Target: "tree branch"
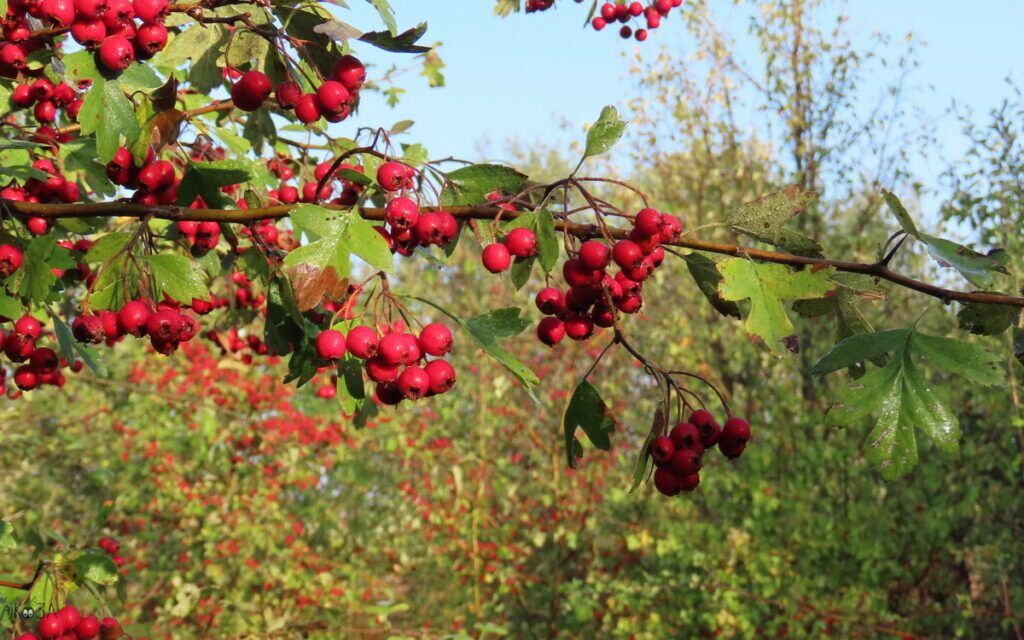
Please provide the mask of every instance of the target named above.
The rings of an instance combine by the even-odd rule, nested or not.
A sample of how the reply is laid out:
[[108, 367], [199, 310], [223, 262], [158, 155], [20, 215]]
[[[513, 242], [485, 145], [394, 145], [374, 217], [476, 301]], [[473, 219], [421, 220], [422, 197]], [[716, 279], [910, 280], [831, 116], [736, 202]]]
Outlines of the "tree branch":
[[[242, 224], [265, 219], [286, 218], [300, 204], [282, 205], [252, 209], [223, 210], [151, 205], [123, 202], [71, 204], [44, 204], [10, 200], [0, 198], [0, 206], [19, 215], [52, 219], [71, 218], [147, 217], [175, 221], [211, 221]], [[668, 245], [684, 248], [793, 266], [832, 267], [839, 271], [869, 275], [936, 298], [944, 302], [979, 303], [1024, 308], [1024, 297], [950, 290], [899, 274], [882, 263], [864, 263], [799, 256], [738, 245], [684, 238]], [[502, 210], [492, 206], [456, 206], [450, 207], [424, 206], [421, 211], [447, 211], [457, 218], [491, 220], [500, 214], [503, 218], [514, 219], [523, 213]], [[629, 237], [626, 229], [606, 229], [604, 234], [597, 225], [558, 221], [555, 225], [557, 229], [580, 238], [596, 238], [608, 236], [617, 239]], [[360, 208], [359, 213], [365, 220], [385, 221], [385, 210], [381, 208]], [[348, 210], [338, 205], [323, 204], [318, 206], [332, 210]]]

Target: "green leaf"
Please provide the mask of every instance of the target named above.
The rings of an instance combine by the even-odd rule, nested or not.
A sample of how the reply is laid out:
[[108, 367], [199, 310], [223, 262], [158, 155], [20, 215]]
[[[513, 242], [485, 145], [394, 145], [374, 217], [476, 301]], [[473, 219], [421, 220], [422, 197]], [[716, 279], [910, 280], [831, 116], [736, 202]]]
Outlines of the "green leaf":
[[35, 582], [31, 588], [28, 601], [30, 607], [38, 611], [55, 611], [61, 609], [64, 605], [65, 598], [60, 589], [58, 589], [52, 574], [48, 573], [43, 573]]
[[338, 363], [337, 376], [337, 395], [343, 412], [350, 415], [355, 414], [363, 408], [366, 395], [364, 386], [362, 362], [349, 354]]
[[390, 6], [387, 0], [368, 0], [376, 9], [381, 19], [387, 28], [391, 36], [397, 36], [398, 32], [393, 10]]
[[477, 205], [488, 202], [486, 197], [490, 192], [518, 193], [527, 179], [526, 175], [511, 168], [499, 165], [479, 164], [460, 168], [445, 175], [446, 181], [440, 197], [440, 206]]
[[919, 354], [938, 366], [978, 384], [988, 386], [997, 385], [1003, 382], [1004, 372], [998, 357], [977, 345], [939, 336], [932, 336], [913, 332], [913, 346]]
[[187, 59], [192, 61], [188, 76], [189, 84], [199, 92], [205, 94], [223, 84], [222, 68], [223, 60], [221, 53], [229, 36], [228, 28], [219, 24], [195, 24], [184, 29], [170, 40], [165, 49], [152, 60], [153, 64], [174, 68], [182, 67]]
[[226, 53], [229, 65], [238, 67], [242, 66], [252, 60], [258, 61], [252, 68], [259, 68], [259, 62], [266, 58], [269, 50], [269, 43], [264, 37], [250, 31], [239, 31], [236, 35]]
[[518, 335], [532, 324], [528, 319], [520, 317], [521, 309], [514, 307], [506, 307], [493, 310], [487, 313], [467, 319], [464, 324], [469, 331], [481, 342], [498, 342]]
[[529, 279], [533, 266], [536, 261], [536, 256], [532, 256], [525, 258], [516, 258], [513, 263], [510, 270], [510, 278], [513, 285], [516, 290], [521, 289]]
[[[644, 480], [653, 462], [649, 454], [649, 448], [652, 441], [660, 434], [665, 432], [667, 421], [665, 410], [665, 404], [663, 400], [659, 400], [656, 407], [651, 427], [641, 447], [636, 453], [636, 460], [634, 464], [632, 483], [628, 493], [632, 493]], [[659, 386], [664, 393], [666, 384], [659, 376]]]
[[23, 266], [19, 271], [20, 279], [19, 294], [33, 302], [40, 302], [45, 301], [53, 297], [57, 281], [56, 277], [52, 272], [48, 261], [54, 253], [56, 245], [51, 237], [45, 236], [40, 236], [33, 239], [25, 250]]
[[296, 346], [303, 342], [305, 320], [300, 316], [296, 319], [294, 314], [290, 313], [283, 298], [282, 290], [290, 290], [289, 282], [277, 276], [270, 278], [270, 283], [267, 290], [267, 314], [264, 326], [264, 340], [270, 351], [279, 355], [287, 355]]
[[553, 217], [547, 209], [542, 209], [536, 214], [534, 230], [538, 240], [538, 255], [539, 261], [546, 274], [551, 272], [558, 262], [561, 246], [555, 229]]
[[106, 175], [104, 165], [97, 161], [97, 153], [94, 138], [78, 138], [61, 145], [59, 152], [66, 172], [81, 172], [85, 183], [99, 196], [113, 196], [116, 192], [116, 188], [110, 181]]
[[92, 348], [75, 340], [71, 331], [67, 324], [55, 313], [51, 309], [46, 308], [53, 322], [54, 330], [58, 340], [58, 345], [64, 358], [71, 362], [79, 358], [97, 375], [101, 377], [108, 377], [109, 373], [106, 367]]
[[145, 256], [145, 261], [150, 267], [157, 284], [163, 292], [176, 301], [188, 304], [194, 299], [205, 300], [209, 298], [210, 292], [205, 283], [204, 273], [198, 263], [183, 255], [163, 254]]
[[595, 447], [604, 450], [609, 450], [611, 446], [609, 434], [615, 430], [615, 422], [596, 388], [584, 379], [579, 383], [566, 407], [562, 420], [565, 437], [567, 461], [570, 468], [575, 468], [580, 450], [579, 443], [575, 436], [576, 429], [581, 427]]
[[591, 126], [587, 133], [584, 158], [590, 157], [604, 153], [611, 149], [624, 133], [627, 122], [620, 119], [617, 111], [614, 106], [609, 105], [604, 107], [601, 112], [598, 121]]
[[885, 353], [896, 351], [906, 340], [909, 329], [883, 331], [875, 333], [863, 333], [851, 336], [838, 343], [824, 356], [817, 361], [807, 372], [811, 375], [822, 375], [869, 360]]
[[963, 245], [923, 233], [919, 231], [905, 208], [896, 196], [888, 191], [882, 190], [883, 197], [891, 212], [896, 216], [905, 232], [924, 243], [928, 251], [942, 266], [955, 268], [963, 277], [976, 286], [989, 290], [997, 283], [993, 273], [1008, 274], [1006, 267], [1010, 261], [1010, 255], [1002, 249], [992, 249], [986, 254], [979, 253]]
[[521, 311], [517, 308], [502, 308], [464, 320], [439, 304], [419, 297], [409, 296], [408, 297], [428, 305], [447, 315], [462, 327], [488, 354], [502, 365], [522, 383], [533, 396], [531, 387], [539, 383], [540, 379], [528, 367], [499, 345], [499, 341], [512, 337], [522, 332], [530, 323], [527, 319], [519, 317]]
[[1024, 328], [1017, 327], [1013, 327], [1011, 332], [1012, 340], [1012, 346], [1015, 359], [1022, 365], [1024, 365]]
[[13, 319], [20, 317], [23, 312], [23, 306], [19, 300], [10, 296], [0, 288], [0, 316], [2, 316]]
[[106, 553], [86, 552], [79, 555], [71, 561], [72, 566], [76, 569], [79, 577], [96, 584], [107, 586], [115, 584], [120, 579], [117, 567], [113, 560]]
[[13, 536], [13, 526], [9, 523], [4, 521], [0, 521], [0, 552], [13, 550], [16, 546], [16, 542]]
[[724, 221], [736, 231], [760, 241], [770, 244], [793, 254], [814, 257], [822, 257], [822, 248], [814, 239], [783, 226], [789, 219], [805, 210], [817, 197], [816, 193], [804, 190], [796, 184], [787, 188], [741, 205], [727, 213]]
[[911, 329], [856, 336], [845, 340], [833, 349], [842, 355], [827, 355], [828, 366], [821, 366], [820, 370], [833, 370], [852, 360], [852, 350], [861, 345], [878, 353], [882, 347], [872, 346], [871, 339], [890, 348], [893, 356], [884, 367], [870, 370], [860, 379], [836, 393], [836, 402], [828, 413], [837, 425], [854, 426], [872, 414], [878, 414], [878, 420], [869, 437], [866, 457], [877, 468], [884, 479], [891, 480], [906, 474], [916, 466], [918, 458], [915, 428], [924, 431], [942, 452], [957, 452], [960, 429], [957, 419], [921, 374], [918, 366], [923, 358], [979, 384], [990, 385], [1000, 384], [1004, 379], [997, 357], [978, 346], [939, 337], [922, 335]]
[[156, 74], [151, 65], [140, 62], [134, 62], [118, 76], [118, 80], [123, 87], [130, 92], [133, 91], [148, 91], [159, 88], [164, 84], [164, 81]]
[[116, 79], [108, 80], [98, 79], [94, 80], [94, 85], [85, 95], [78, 120], [83, 136], [95, 133], [98, 158], [101, 163], [110, 162], [121, 143], [121, 136], [125, 137], [127, 146], [131, 145], [139, 134], [138, 124], [135, 119], [134, 108]]
[[344, 237], [347, 244], [352, 248], [352, 252], [380, 271], [390, 271], [393, 267], [393, 255], [386, 241], [375, 229], [371, 222], [354, 213], [345, 212], [347, 223], [344, 229]]
[[794, 272], [784, 265], [754, 262], [743, 258], [731, 258], [719, 263], [718, 268], [723, 277], [719, 289], [722, 299], [736, 301], [750, 298], [751, 307], [744, 326], [753, 341], [763, 341], [770, 350], [777, 352], [784, 346], [793, 351], [797, 350], [793, 325], [789, 319], [782, 303], [782, 299], [804, 299], [821, 297], [835, 290], [835, 285], [828, 280], [834, 268], [821, 269], [816, 271], [809, 268]]
[[90, 263], [105, 262], [124, 249], [133, 234], [126, 232], [115, 232], [101, 236], [97, 238], [85, 257], [85, 262]]
[[249, 163], [237, 160], [225, 160], [212, 162], [189, 162], [178, 188], [178, 206], [190, 206], [198, 195], [212, 208], [226, 207], [230, 208], [233, 204], [230, 198], [219, 189], [223, 187], [247, 182], [254, 177]]
[[96, 63], [96, 54], [92, 51], [82, 50], [63, 56], [62, 61], [64, 68], [64, 77], [68, 79], [70, 84], [73, 86], [80, 80], [90, 80], [103, 82], [105, 79], [102, 74]]
[[718, 287], [722, 277], [714, 260], [701, 253], [693, 252], [683, 256], [690, 273], [698, 287], [708, 301], [721, 315], [741, 318], [739, 307], [733, 302], [724, 300], [719, 293]]
[[424, 22], [415, 27], [395, 36], [390, 32], [368, 32], [359, 37], [359, 40], [370, 44], [386, 51], [405, 53], [427, 53], [431, 48], [415, 44], [426, 31], [428, 23]]
[[980, 335], [996, 335], [1004, 332], [1017, 322], [1021, 312], [1020, 308], [1004, 305], [969, 302], [962, 306], [957, 315], [959, 327], [972, 333]]

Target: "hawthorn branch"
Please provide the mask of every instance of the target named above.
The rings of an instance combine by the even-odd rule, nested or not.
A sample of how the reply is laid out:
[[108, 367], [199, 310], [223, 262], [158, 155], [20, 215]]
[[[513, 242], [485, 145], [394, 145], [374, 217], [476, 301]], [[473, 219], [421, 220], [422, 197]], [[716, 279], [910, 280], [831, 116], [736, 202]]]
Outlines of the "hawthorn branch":
[[[225, 100], [221, 101], [215, 101], [211, 104], [182, 112], [185, 120], [191, 119], [193, 117], [217, 111], [226, 111], [234, 108], [234, 104], [232, 100]], [[78, 123], [57, 129], [55, 133], [57, 135], [72, 133], [78, 133], [81, 127]], [[66, 217], [75, 217], [73, 216], [63, 216]]]
[[[669, 246], [752, 259], [791, 266], [832, 267], [838, 271], [868, 275], [936, 298], [944, 302], [977, 303], [1024, 308], [1024, 297], [952, 290], [921, 281], [894, 271], [883, 263], [864, 263], [802, 256], [764, 250], [746, 246], [683, 237]], [[163, 219], [173, 221], [209, 221], [244, 224], [260, 220], [286, 218], [299, 204], [281, 205], [250, 209], [195, 209], [186, 207], [153, 205], [125, 202], [70, 204], [46, 204], [0, 199], [0, 206], [21, 216], [52, 219], [67, 218], [108, 218], [125, 217]], [[492, 220], [499, 214], [508, 219], [515, 219], [523, 212], [503, 211], [492, 205], [475, 206], [423, 206], [420, 211], [447, 211], [458, 219]], [[555, 229], [582, 239], [606, 237], [617, 239], [627, 238], [630, 231], [623, 229], [601, 229], [598, 225], [556, 220]], [[360, 216], [367, 220], [382, 221], [386, 219], [384, 208], [365, 207], [358, 210]], [[339, 205], [321, 204], [324, 209], [340, 211], [350, 209]], [[202, 108], [211, 111], [223, 107], [224, 102]]]

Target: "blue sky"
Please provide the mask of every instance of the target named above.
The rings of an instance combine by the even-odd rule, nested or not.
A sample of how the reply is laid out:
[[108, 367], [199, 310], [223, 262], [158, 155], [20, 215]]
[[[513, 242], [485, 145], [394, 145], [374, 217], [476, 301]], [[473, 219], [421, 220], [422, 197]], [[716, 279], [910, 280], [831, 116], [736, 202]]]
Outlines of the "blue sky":
[[[661, 44], [686, 47], [676, 13], [644, 44], [622, 40], [612, 33], [581, 28], [589, 4], [560, 0], [552, 11], [500, 19], [492, 13], [492, 0], [391, 0], [402, 30], [425, 20], [430, 24], [424, 43], [441, 42], [447, 87], [430, 90], [423, 79], [409, 73], [398, 83], [407, 91], [397, 109], [388, 107], [376, 97], [365, 96], [357, 123], [384, 127], [402, 119], [416, 120], [416, 125], [404, 141], [422, 142], [434, 157], [452, 156], [479, 160], [483, 144], [491, 155], [499, 155], [508, 139], [566, 145], [568, 139], [560, 124], [563, 119], [578, 126], [576, 136], [582, 138], [582, 125], [593, 120], [604, 105], [627, 102], [632, 86], [623, 52], [638, 46], [652, 51]], [[967, 4], [953, 1], [855, 0], [847, 5], [853, 36], [867, 43], [871, 32], [880, 31], [899, 37], [909, 31], [927, 44], [918, 50], [919, 67], [911, 77], [912, 90], [909, 97], [936, 121], [943, 147], [914, 169], [928, 182], [965, 148], [956, 121], [944, 112], [954, 99], [975, 109], [979, 117], [1009, 94], [1003, 79], [1010, 76], [1024, 85], [1024, 57], [1018, 44], [1024, 19], [1024, 1], [992, 0]], [[353, 10], [339, 12], [339, 17], [362, 30], [377, 30], [382, 25], [367, 1], [349, 0]], [[357, 54], [380, 65], [377, 75], [390, 64], [404, 66], [410, 58], [380, 52], [357, 42]], [[745, 34], [746, 22], [737, 15], [736, 36]], [[722, 0], [727, 15], [731, 4]]]

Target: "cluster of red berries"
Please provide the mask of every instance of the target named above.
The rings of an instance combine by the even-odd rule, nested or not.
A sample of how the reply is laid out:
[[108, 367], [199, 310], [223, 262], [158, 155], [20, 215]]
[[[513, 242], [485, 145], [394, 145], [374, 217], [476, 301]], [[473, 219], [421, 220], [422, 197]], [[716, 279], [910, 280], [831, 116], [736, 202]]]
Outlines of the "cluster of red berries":
[[[127, 302], [119, 311], [104, 311], [97, 314], [82, 314], [72, 322], [72, 332], [77, 340], [84, 343], [116, 342], [127, 334], [139, 338], [148, 336], [154, 350], [166, 356], [176, 351], [181, 343], [190, 340], [198, 333], [200, 326], [198, 320], [180, 304], [167, 300], [155, 305], [147, 297]], [[212, 307], [210, 301], [197, 300], [192, 308], [208, 312]]]
[[69, 120], [76, 121], [83, 102], [74, 88], [64, 82], [60, 82], [55, 85], [50, 79], [43, 77], [30, 82], [16, 85], [11, 96], [11, 101], [16, 108], [26, 109], [34, 106], [33, 115], [36, 121], [41, 124], [49, 124], [57, 121], [58, 109], [64, 109]]
[[344, 55], [336, 61], [331, 76], [317, 87], [314, 93], [304, 93], [301, 85], [293, 80], [286, 80], [275, 88], [269, 78], [262, 72], [253, 70], [242, 74], [231, 90], [231, 97], [236, 107], [245, 111], [258, 110], [273, 93], [279, 107], [288, 110], [294, 109], [296, 118], [302, 123], [309, 124], [324, 118], [329, 122], [335, 123], [345, 120], [358, 100], [358, 92], [366, 77], [365, 66], [353, 55]]
[[384, 237], [392, 251], [405, 256], [411, 255], [417, 246], [427, 247], [431, 245], [444, 246], [452, 242], [458, 233], [458, 221], [449, 213], [444, 211], [428, 212], [421, 212], [416, 202], [403, 194], [415, 188], [416, 171], [412, 167], [396, 161], [387, 161], [379, 167], [376, 174], [377, 183], [387, 192], [388, 200], [386, 207], [386, 226], [376, 226], [377, 231]]
[[[46, 45], [54, 46], [53, 38], [67, 30], [75, 41], [87, 49], [97, 50], [98, 62], [111, 71], [125, 70], [135, 59], [148, 59], [164, 48], [168, 40], [168, 31], [163, 24], [169, 12], [169, 0], [11, 0], [3, 26], [4, 43], [0, 47], [0, 74], [11, 77], [27, 71], [27, 57], [33, 52]], [[40, 36], [34, 34], [28, 19], [33, 18], [57, 29]]]
[[[396, 405], [403, 399], [414, 400], [444, 393], [454, 386], [457, 374], [449, 362], [440, 358], [451, 352], [453, 344], [452, 332], [444, 324], [435, 322], [424, 326], [418, 335], [405, 332], [403, 322], [384, 327], [379, 331], [364, 325], [354, 326], [346, 336], [340, 331], [332, 329], [323, 331], [315, 338], [318, 356], [325, 361], [336, 361], [348, 353], [364, 362], [364, 369], [369, 379], [376, 383], [375, 396], [381, 404]], [[426, 361], [426, 356], [435, 356], [432, 360]]]
[[515, 228], [509, 232], [502, 241], [493, 243], [484, 248], [481, 256], [483, 266], [492, 273], [499, 273], [510, 268], [513, 258], [526, 258], [537, 255], [538, 249], [538, 241], [536, 235], [532, 230], [524, 228]]
[[[652, 208], [644, 208], [634, 217], [634, 226], [627, 239], [618, 240], [612, 248], [599, 239], [588, 240], [581, 245], [577, 255], [564, 263], [562, 271], [564, 279], [569, 286], [566, 291], [553, 287], [547, 287], [538, 293], [535, 300], [538, 309], [548, 317], [543, 318], [537, 328], [537, 338], [548, 347], [558, 344], [567, 334], [573, 340], [581, 341], [590, 338], [596, 327], [613, 327], [617, 312], [629, 314], [637, 313], [643, 305], [642, 292], [643, 283], [664, 260], [665, 252], [659, 243], [676, 241], [683, 231], [679, 220], [670, 214], [663, 214]], [[613, 276], [606, 271], [613, 262], [621, 269]]]
[[38, 640], [42, 639], [73, 640], [91, 640], [95, 638], [102, 640], [116, 640], [126, 636], [119, 623], [114, 617], [106, 617], [100, 620], [94, 615], [82, 616], [78, 609], [72, 605], [68, 605], [57, 611], [43, 615], [39, 619], [37, 627], [37, 633], [27, 633], [17, 636], [16, 640]]
[[181, 180], [177, 177], [174, 164], [170, 161], [157, 159], [151, 146], [143, 167], [136, 167], [133, 156], [127, 148], [119, 147], [106, 167], [106, 175], [114, 184], [136, 190], [132, 197], [133, 202], [151, 205], [169, 205], [176, 202], [178, 195], [177, 185]]
[[[288, 163], [289, 158], [280, 155], [267, 163], [268, 168], [277, 175], [281, 182], [278, 188], [270, 190], [268, 194], [271, 200], [283, 204], [293, 204], [297, 202], [311, 203], [317, 201], [322, 201], [341, 206], [351, 206], [357, 202], [363, 190], [363, 186], [338, 178], [338, 172], [347, 169], [360, 173], [364, 172], [363, 166], [341, 163], [330, 177], [324, 180], [332, 168], [333, 163], [329, 161], [318, 164], [314, 170], [314, 180], [303, 184], [301, 190], [285, 183], [296, 175]], [[324, 179], [323, 187], [318, 195], [317, 186]], [[335, 182], [341, 183], [336, 187]], [[340, 194], [334, 198], [335, 193]]]
[[[0, 190], [0, 197], [11, 200], [37, 203], [74, 202], [78, 200], [81, 192], [78, 184], [65, 178], [49, 158], [39, 158], [33, 162], [32, 167], [49, 175], [46, 179], [30, 178], [26, 181], [24, 187], [19, 187], [14, 183]], [[29, 217], [26, 221], [26, 227], [33, 235], [43, 235], [49, 232], [52, 222], [48, 219], [40, 217]]]
[[732, 417], [720, 428], [709, 411], [702, 409], [692, 413], [688, 422], [677, 423], [667, 436], [657, 436], [650, 444], [649, 453], [657, 467], [654, 476], [654, 483], [657, 490], [667, 496], [673, 496], [685, 491], [691, 491], [699, 485], [704, 453], [716, 445], [727, 458], [736, 459], [742, 454], [751, 435], [750, 424], [741, 418]]
[[[38, 346], [43, 334], [43, 324], [34, 316], [23, 316], [14, 322], [13, 330], [8, 334], [0, 328], [0, 347], [10, 362], [21, 365], [15, 369], [12, 377], [15, 385], [22, 391], [29, 391], [41, 385], [63, 386], [66, 380], [60, 369], [69, 367], [68, 363], [59, 357], [52, 348]], [[0, 389], [4, 386], [6, 371], [0, 368]], [[82, 362], [76, 362], [70, 367], [75, 371], [81, 370]], [[11, 319], [0, 316], [0, 322], [6, 322]], [[16, 391], [12, 398], [20, 395]]]
[[[645, 7], [643, 3], [636, 1], [619, 0], [615, 3], [605, 2], [600, 9], [600, 15], [593, 18], [591, 22], [593, 28], [598, 31], [602, 30], [611, 23], [618, 22], [624, 24], [619, 30], [620, 36], [625, 39], [633, 37], [638, 41], [644, 41], [649, 37], [648, 29], [656, 29], [660, 26], [662, 18], [666, 17], [672, 9], [681, 6], [683, 0], [653, 0]], [[644, 17], [646, 28], [641, 27], [634, 30], [627, 22]]]

